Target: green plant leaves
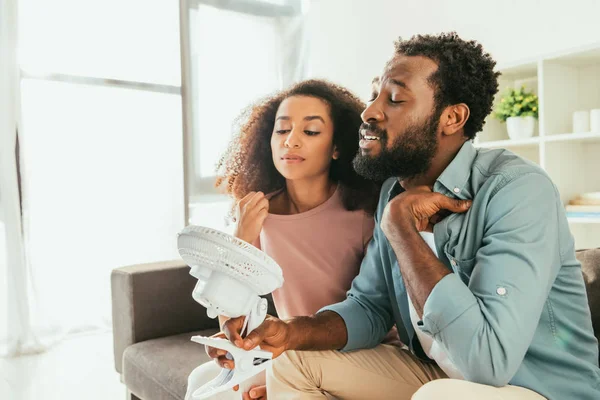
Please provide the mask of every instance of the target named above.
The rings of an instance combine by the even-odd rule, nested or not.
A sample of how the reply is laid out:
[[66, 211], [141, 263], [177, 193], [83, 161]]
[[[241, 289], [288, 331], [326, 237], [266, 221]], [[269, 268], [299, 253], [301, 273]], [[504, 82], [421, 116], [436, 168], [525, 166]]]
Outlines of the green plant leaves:
[[493, 116], [503, 122], [510, 117], [531, 116], [537, 119], [538, 117], [539, 104], [538, 97], [531, 92], [526, 91], [524, 86], [517, 90], [512, 88], [507, 89], [497, 105]]

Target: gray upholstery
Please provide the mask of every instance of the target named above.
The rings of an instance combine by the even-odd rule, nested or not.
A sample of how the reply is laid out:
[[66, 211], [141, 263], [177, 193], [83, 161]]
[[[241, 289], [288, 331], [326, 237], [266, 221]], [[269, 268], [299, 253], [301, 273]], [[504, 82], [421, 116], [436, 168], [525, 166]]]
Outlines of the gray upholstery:
[[116, 269], [111, 273], [112, 304], [115, 368], [122, 374], [122, 359], [125, 349], [131, 345], [142, 341], [204, 329], [218, 329], [218, 321], [207, 318], [205, 309], [193, 300], [191, 296], [196, 280], [189, 275], [189, 267], [180, 260], [130, 266]]
[[[156, 400], [183, 400], [185, 393], [188, 374], [207, 359], [203, 347], [190, 341], [190, 337], [202, 330], [203, 336], [216, 332], [218, 325], [216, 321], [207, 318], [205, 310], [191, 298], [191, 294], [196, 280], [189, 275], [189, 269], [181, 260], [133, 266], [115, 269], [112, 274], [112, 295], [115, 366], [131, 394], [131, 399]], [[596, 335], [600, 340], [600, 248], [576, 252], [581, 264], [592, 314], [592, 321]], [[269, 295], [269, 313], [276, 316], [272, 301]]]
[[582, 265], [582, 271], [586, 285], [586, 289], [591, 312], [593, 326], [596, 337], [600, 343], [600, 248], [598, 249], [591, 249], [583, 251], [579, 251], [575, 254]]
[[128, 389], [142, 399], [163, 400], [176, 400], [184, 398], [187, 384], [187, 377], [193, 369], [209, 360], [204, 350], [204, 346], [190, 341], [190, 337], [196, 334], [209, 336], [217, 332], [216, 328], [207, 331], [193, 332], [149, 340], [131, 345], [125, 351], [123, 358], [123, 372], [124, 382]]

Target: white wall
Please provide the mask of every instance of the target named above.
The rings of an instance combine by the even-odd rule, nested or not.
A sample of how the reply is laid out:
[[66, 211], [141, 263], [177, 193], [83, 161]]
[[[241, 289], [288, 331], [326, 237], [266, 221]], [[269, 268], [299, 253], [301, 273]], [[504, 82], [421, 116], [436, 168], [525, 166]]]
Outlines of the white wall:
[[379, 74], [384, 63], [392, 54], [394, 40], [399, 36], [406, 38], [418, 33], [435, 33], [454, 30], [465, 39], [477, 39], [501, 65], [579, 46], [600, 42], [600, 0], [423, 0], [312, 0], [308, 14], [311, 40], [310, 67], [311, 76], [331, 79], [366, 97], [370, 91], [369, 85], [372, 77]]

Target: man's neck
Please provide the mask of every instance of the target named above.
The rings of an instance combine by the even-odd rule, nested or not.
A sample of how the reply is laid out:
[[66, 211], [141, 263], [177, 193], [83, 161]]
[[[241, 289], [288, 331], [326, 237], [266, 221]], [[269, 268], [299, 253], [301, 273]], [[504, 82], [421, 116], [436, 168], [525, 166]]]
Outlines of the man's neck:
[[438, 146], [438, 151], [434, 157], [428, 170], [423, 174], [408, 178], [398, 178], [399, 181], [404, 190], [408, 190], [420, 186], [426, 186], [432, 188], [439, 177], [454, 159], [462, 147], [465, 141], [462, 141], [459, 146], [453, 146], [447, 151], [442, 150], [442, 146]]

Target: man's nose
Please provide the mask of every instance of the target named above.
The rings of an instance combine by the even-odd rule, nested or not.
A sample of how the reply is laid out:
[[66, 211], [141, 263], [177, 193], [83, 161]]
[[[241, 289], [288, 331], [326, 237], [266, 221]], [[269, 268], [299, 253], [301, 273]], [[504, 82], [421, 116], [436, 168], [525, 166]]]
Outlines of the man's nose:
[[381, 110], [377, 101], [374, 101], [365, 108], [361, 115], [363, 122], [379, 122], [384, 120], [384, 114]]

